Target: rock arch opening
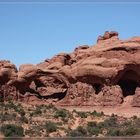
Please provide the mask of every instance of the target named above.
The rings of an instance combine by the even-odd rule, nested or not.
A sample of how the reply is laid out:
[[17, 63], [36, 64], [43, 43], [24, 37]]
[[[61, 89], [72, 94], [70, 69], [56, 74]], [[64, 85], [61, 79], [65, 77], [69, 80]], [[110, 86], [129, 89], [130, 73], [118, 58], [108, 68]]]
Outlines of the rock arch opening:
[[[40, 99], [57, 99], [58, 101], [63, 99], [63, 97], [64, 99], [67, 93], [67, 89], [66, 84], [61, 81], [58, 79], [53, 79], [53, 77], [49, 77], [45, 82], [40, 80], [41, 79], [35, 79], [34, 82], [35, 89], [34, 93], [38, 93], [37, 97]], [[47, 94], [45, 95], [42, 94]], [[58, 93], [57, 91], [58, 89]], [[50, 88], [47, 88], [48, 87]], [[41, 89], [42, 88], [44, 89]]]
[[118, 85], [121, 87], [122, 91], [124, 97], [126, 97], [130, 95], [134, 95], [135, 93], [136, 88], [139, 87], [139, 80], [138, 82], [139, 77], [137, 73], [135, 71], [129, 70], [130, 71], [126, 71], [122, 76], [118, 82]]

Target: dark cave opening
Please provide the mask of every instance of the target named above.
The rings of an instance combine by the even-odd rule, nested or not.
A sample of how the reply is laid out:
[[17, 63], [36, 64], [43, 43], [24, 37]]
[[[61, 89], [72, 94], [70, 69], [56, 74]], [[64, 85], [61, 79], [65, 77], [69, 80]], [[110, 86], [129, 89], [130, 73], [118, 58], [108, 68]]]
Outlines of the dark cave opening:
[[34, 80], [34, 82], [36, 86], [36, 90], [40, 87], [45, 87], [45, 83], [44, 85], [40, 80], [35, 79], [37, 80]]
[[96, 82], [93, 86], [94, 90], [95, 90], [95, 94], [97, 94], [101, 91], [102, 87], [101, 84], [97, 83]]
[[118, 86], [119, 84], [122, 90], [124, 98], [125, 97], [130, 95], [134, 95], [135, 93], [136, 88], [140, 85], [136, 82], [137, 81], [131, 80], [126, 79], [128, 80], [123, 80], [123, 79], [119, 81], [118, 84]]
[[118, 85], [121, 87], [122, 91], [124, 97], [131, 95], [134, 95], [135, 93], [136, 88], [139, 87], [139, 81], [138, 83], [139, 79], [139, 76], [135, 71], [131, 70], [127, 70], [127, 72], [126, 70], [124, 74], [123, 72], [123, 74], [118, 82]]

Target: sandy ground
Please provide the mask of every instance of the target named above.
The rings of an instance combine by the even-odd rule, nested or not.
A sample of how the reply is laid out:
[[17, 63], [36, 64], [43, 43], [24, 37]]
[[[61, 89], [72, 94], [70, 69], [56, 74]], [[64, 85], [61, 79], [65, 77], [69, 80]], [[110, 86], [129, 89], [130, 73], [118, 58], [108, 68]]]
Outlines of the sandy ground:
[[80, 107], [75, 106], [71, 107], [62, 107], [64, 108], [71, 111], [74, 109], [78, 111], [92, 111], [97, 110], [95, 111], [99, 112], [103, 111], [105, 113], [103, 114], [110, 115], [113, 113], [119, 115], [117, 116], [121, 116], [128, 117], [128, 118], [134, 116], [134, 115], [138, 117], [140, 117], [140, 108], [127, 106], [110, 107], [96, 107], [84, 106]]
[[105, 115], [106, 114], [107, 115], [116, 114], [119, 116], [123, 116], [129, 118], [133, 116], [135, 116], [140, 117], [140, 107], [132, 107], [131, 104], [133, 98], [131, 96], [127, 96], [129, 97], [126, 97], [123, 104], [119, 106], [111, 107], [100, 106], [100, 107], [83, 106], [79, 107], [79, 106], [63, 107], [71, 111], [74, 109], [78, 111], [91, 111], [91, 112], [95, 110], [98, 112], [99, 112], [103, 111]]
[[[123, 104], [119, 106], [112, 107], [98, 106], [93, 106], [95, 107], [89, 106], [61, 106], [57, 105], [58, 109], [60, 106], [60, 108], [64, 108], [70, 111], [74, 110], [74, 109], [78, 111], [82, 111], [84, 112], [88, 111], [93, 112], [95, 109], [98, 113], [99, 112], [103, 111], [104, 113], [104, 114], [108, 115], [117, 114], [119, 116], [123, 116], [129, 118], [133, 116], [135, 116], [140, 117], [140, 107], [132, 107], [131, 104], [133, 97], [131, 96], [127, 96], [129, 97], [126, 97]], [[26, 103], [25, 106], [27, 105], [28, 106]]]

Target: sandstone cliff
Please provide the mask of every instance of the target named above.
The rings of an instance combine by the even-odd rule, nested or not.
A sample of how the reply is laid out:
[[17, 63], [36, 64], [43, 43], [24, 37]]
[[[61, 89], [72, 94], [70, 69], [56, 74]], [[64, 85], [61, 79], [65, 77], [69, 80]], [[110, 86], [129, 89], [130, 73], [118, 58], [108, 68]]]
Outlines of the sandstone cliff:
[[114, 106], [121, 105], [125, 102], [132, 106], [140, 107], [140, 37], [134, 37], [127, 40], [120, 40], [117, 32], [107, 32], [103, 36], [99, 36], [97, 40], [97, 44], [90, 46], [86, 45], [76, 48], [73, 53], [68, 54], [64, 53], [59, 54], [50, 59], [45, 60], [45, 61], [39, 64], [35, 65], [28, 64], [20, 66], [19, 70], [9, 61], [4, 60], [0, 61], [0, 97], [2, 101], [8, 100], [10, 98], [21, 101], [31, 103], [35, 102], [36, 103], [40, 102], [43, 103], [52, 103], [65, 106]]

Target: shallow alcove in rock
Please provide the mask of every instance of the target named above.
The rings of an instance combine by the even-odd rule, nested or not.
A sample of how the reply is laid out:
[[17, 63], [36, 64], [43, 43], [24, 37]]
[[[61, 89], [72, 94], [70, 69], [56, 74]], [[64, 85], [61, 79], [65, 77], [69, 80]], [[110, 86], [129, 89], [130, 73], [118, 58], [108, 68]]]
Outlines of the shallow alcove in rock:
[[124, 97], [131, 95], [134, 95], [135, 93], [136, 88], [139, 87], [139, 80], [138, 82], [139, 77], [137, 73], [132, 70], [128, 70], [130, 71], [126, 71], [122, 76], [118, 82], [118, 85], [121, 87], [123, 94]]
[[95, 89], [95, 94], [98, 94], [102, 89], [102, 85], [98, 83], [96, 83], [93, 85], [94, 91]]
[[55, 92], [49, 95], [41, 96], [38, 98], [43, 99], [53, 99], [62, 100], [64, 97], [65, 99], [65, 97], [67, 93], [67, 89], [63, 89], [65, 90], [61, 92]]
[[136, 81], [130, 80], [120, 80], [118, 83], [120, 86], [123, 92], [123, 96], [125, 97], [130, 95], [134, 95], [135, 93], [136, 87], [138, 87], [138, 83]]
[[51, 95], [49, 95], [41, 98], [48, 99], [56, 99], [61, 100], [66, 96], [67, 92], [67, 89], [64, 93], [62, 92], [54, 93]]

